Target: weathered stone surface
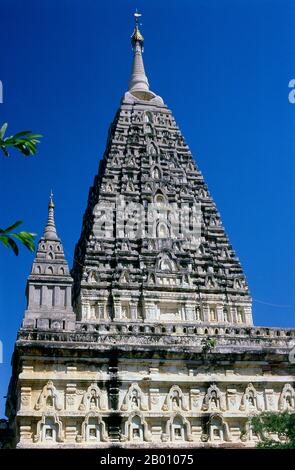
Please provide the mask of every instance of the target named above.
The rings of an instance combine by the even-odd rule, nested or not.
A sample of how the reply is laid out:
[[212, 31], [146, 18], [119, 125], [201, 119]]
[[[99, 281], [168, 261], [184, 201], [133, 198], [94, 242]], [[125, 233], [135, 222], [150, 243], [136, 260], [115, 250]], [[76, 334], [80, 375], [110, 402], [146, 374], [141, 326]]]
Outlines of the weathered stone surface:
[[[260, 437], [252, 433], [248, 420], [250, 415], [266, 410], [295, 410], [294, 370], [288, 356], [295, 343], [295, 329], [253, 327], [251, 298], [242, 268], [228, 240], [215, 205], [171, 112], [160, 97], [150, 91], [142, 60], [143, 39], [137, 25], [132, 37], [134, 60], [129, 88], [112, 123], [104, 156], [90, 192], [81, 235], [75, 250], [74, 264], [71, 278], [54, 224], [52, 199], [49, 205], [49, 217], [28, 281], [28, 305], [22, 327], [19, 331], [13, 358], [13, 371], [7, 402], [10, 436], [4, 445], [14, 447], [107, 447], [114, 444], [132, 447], [252, 447]], [[70, 301], [73, 280], [73, 297]]]

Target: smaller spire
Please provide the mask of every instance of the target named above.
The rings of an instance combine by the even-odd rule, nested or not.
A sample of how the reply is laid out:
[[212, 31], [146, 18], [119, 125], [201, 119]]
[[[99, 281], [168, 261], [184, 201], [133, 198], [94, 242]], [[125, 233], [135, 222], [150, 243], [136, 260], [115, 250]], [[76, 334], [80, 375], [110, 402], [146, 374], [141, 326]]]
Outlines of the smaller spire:
[[44, 230], [43, 237], [46, 240], [58, 240], [58, 236], [56, 230], [54, 218], [54, 208], [53, 195], [52, 190], [51, 190], [49, 202], [48, 207], [48, 218], [46, 226]]

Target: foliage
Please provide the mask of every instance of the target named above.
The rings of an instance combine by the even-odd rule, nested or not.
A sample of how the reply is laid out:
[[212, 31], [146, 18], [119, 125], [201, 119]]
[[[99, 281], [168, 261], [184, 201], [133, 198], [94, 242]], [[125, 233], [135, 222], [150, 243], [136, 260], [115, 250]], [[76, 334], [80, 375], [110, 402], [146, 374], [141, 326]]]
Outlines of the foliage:
[[[30, 131], [23, 131], [9, 137], [4, 137], [7, 129], [7, 123], [2, 125], [0, 132], [0, 148], [5, 156], [9, 157], [10, 155], [6, 147], [13, 147], [25, 156], [34, 155], [37, 151], [37, 145], [40, 141], [38, 139], [42, 135], [38, 134], [34, 134]], [[0, 242], [6, 247], [12, 249], [15, 255], [18, 255], [19, 251], [17, 244], [15, 240], [16, 239], [31, 251], [35, 250], [34, 242], [36, 234], [24, 231], [16, 233], [11, 233], [15, 228], [22, 224], [22, 221], [17, 221], [12, 225], [5, 229], [0, 229]]]
[[37, 145], [40, 141], [38, 139], [39, 137], [43, 137], [39, 134], [34, 134], [30, 131], [23, 131], [9, 137], [5, 137], [7, 127], [7, 123], [2, 125], [0, 132], [0, 147], [3, 152], [5, 156], [9, 157], [10, 155], [6, 147], [14, 147], [25, 156], [34, 155], [37, 151]]
[[217, 340], [214, 338], [212, 338], [208, 337], [202, 341], [203, 347], [202, 349], [204, 353], [210, 352], [213, 348], [214, 349], [217, 344]]
[[34, 242], [36, 234], [23, 231], [16, 233], [11, 232], [17, 227], [23, 223], [22, 221], [17, 221], [12, 225], [5, 229], [0, 229], [0, 242], [6, 247], [12, 249], [15, 255], [18, 255], [19, 251], [17, 244], [15, 239], [22, 243], [28, 250], [33, 251], [35, 250]]
[[[295, 412], [290, 413], [286, 411], [281, 413], [271, 412], [264, 412], [257, 416], [251, 418], [251, 424], [254, 432], [261, 437], [261, 441], [256, 446], [260, 448], [273, 449], [295, 449]], [[280, 442], [272, 437], [271, 434], [277, 435], [282, 441]]]

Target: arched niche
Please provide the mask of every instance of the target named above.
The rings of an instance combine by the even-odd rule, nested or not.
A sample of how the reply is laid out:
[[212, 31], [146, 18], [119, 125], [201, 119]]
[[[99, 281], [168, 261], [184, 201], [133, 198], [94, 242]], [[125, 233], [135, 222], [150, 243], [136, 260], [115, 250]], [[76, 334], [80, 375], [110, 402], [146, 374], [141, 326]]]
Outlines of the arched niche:
[[290, 411], [295, 409], [295, 392], [293, 387], [289, 384], [285, 384], [280, 395], [279, 400], [278, 407], [280, 411]]
[[56, 414], [51, 415], [44, 413], [40, 421], [38, 421], [36, 433], [33, 439], [35, 443], [41, 442], [40, 443], [50, 446], [50, 445], [54, 446], [58, 442], [64, 442], [64, 434], [62, 428], [62, 424], [60, 420]]
[[189, 421], [178, 412], [170, 417], [166, 424], [166, 435], [171, 442], [193, 441], [191, 430], [191, 425]]
[[93, 412], [91, 412], [86, 415], [81, 428], [82, 436], [82, 441], [90, 444], [92, 443], [94, 444], [98, 442], [106, 442], [109, 440], [107, 431], [105, 423], [102, 417]]
[[261, 407], [259, 403], [257, 391], [256, 390], [252, 383], [249, 383], [244, 392], [241, 400], [240, 409], [242, 411], [252, 411], [256, 410], [261, 411]]
[[226, 409], [225, 397], [224, 395], [215, 384], [212, 384], [208, 389], [203, 401], [202, 410], [205, 411], [213, 411], [218, 410], [225, 411]]
[[52, 381], [48, 381], [46, 385], [43, 388], [40, 394], [36, 404], [35, 407], [36, 410], [48, 409], [61, 410], [62, 408], [62, 401], [60, 395], [57, 391]]
[[215, 414], [209, 417], [209, 430], [208, 435], [210, 443], [211, 442], [215, 442], [232, 441], [228, 425], [220, 414]]
[[121, 408], [122, 411], [131, 411], [136, 410], [147, 411], [148, 409], [147, 399], [138, 384], [134, 383], [132, 384], [131, 384], [123, 400]]
[[137, 442], [141, 442], [145, 441], [149, 442], [153, 439], [149, 430], [147, 422], [141, 414], [137, 412], [133, 412], [126, 421], [124, 427], [124, 434], [122, 437], [122, 441]]
[[188, 404], [186, 399], [181, 389], [178, 385], [173, 385], [170, 389], [165, 399], [165, 401], [162, 407], [163, 411], [175, 411], [180, 410], [187, 411], [188, 409]]
[[94, 383], [92, 383], [84, 394], [81, 403], [79, 407], [79, 410], [83, 411], [100, 410], [106, 410], [107, 408], [106, 397], [105, 395], [99, 387]]

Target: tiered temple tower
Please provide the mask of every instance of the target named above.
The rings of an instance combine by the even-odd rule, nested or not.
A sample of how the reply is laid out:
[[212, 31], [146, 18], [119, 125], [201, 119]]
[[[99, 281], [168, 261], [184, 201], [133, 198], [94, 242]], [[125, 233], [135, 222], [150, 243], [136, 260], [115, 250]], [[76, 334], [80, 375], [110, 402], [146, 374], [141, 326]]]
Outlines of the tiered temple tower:
[[294, 410], [294, 365], [287, 359], [295, 338], [294, 330], [254, 327], [252, 322], [251, 299], [242, 267], [230, 244], [208, 189], [171, 112], [160, 97], [150, 90], [143, 63], [143, 40], [136, 15], [136, 25], [131, 39], [134, 55], [130, 83], [110, 129], [106, 149], [90, 192], [81, 235], [75, 250], [74, 265], [70, 276], [54, 223], [52, 197], [49, 204], [48, 224], [41, 239], [28, 283], [28, 305], [15, 347], [12, 376], [7, 404], [10, 432], [14, 437], [8, 445], [22, 447], [103, 447], [113, 444], [145, 447], [254, 446], [259, 437], [254, 435], [248, 421], [249, 415], [264, 410]]

